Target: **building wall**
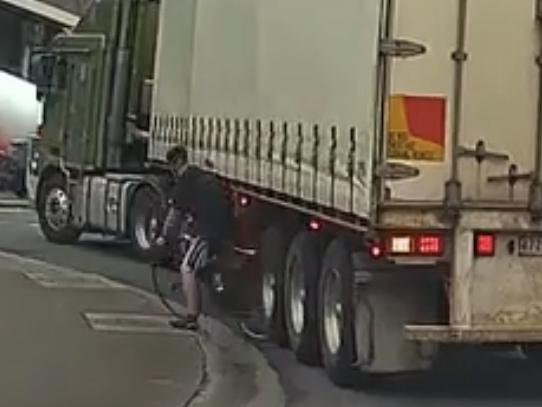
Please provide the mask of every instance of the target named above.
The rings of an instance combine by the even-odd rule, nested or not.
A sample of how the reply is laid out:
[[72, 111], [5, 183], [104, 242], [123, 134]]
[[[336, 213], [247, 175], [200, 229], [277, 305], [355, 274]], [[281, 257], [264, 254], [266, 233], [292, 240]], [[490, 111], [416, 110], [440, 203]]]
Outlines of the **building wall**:
[[22, 41], [23, 31], [22, 27], [23, 23], [23, 20], [14, 15], [12, 11], [3, 9], [0, 8], [0, 51], [0, 70], [2, 70], [19, 75], [21, 74], [23, 57], [23, 39]]
[[[5, 71], [23, 77], [27, 77], [27, 66], [29, 59], [30, 48], [36, 45], [41, 45], [56, 32], [61, 28], [47, 23], [34, 16], [20, 12], [15, 7], [0, 5], [0, 71]], [[58, 7], [75, 14], [82, 15], [89, 5], [94, 0], [42, 0], [42, 2]]]

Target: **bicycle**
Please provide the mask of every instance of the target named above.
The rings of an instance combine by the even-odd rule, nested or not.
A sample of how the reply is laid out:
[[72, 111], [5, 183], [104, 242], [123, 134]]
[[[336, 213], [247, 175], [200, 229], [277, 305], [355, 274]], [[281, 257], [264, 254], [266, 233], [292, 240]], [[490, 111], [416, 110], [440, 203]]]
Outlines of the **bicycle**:
[[[180, 267], [184, 257], [193, 240], [197, 238], [193, 233], [194, 222], [190, 216], [183, 220], [177, 243], [169, 251], [165, 257], [165, 260], [151, 263], [151, 272], [153, 287], [155, 292], [163, 306], [175, 317], [179, 318], [183, 318], [179, 303], [171, 299], [172, 295], [179, 293], [182, 289], [182, 278]], [[212, 270], [216, 264], [217, 256], [213, 254], [202, 269], [197, 271], [200, 282], [212, 282], [215, 290], [220, 291], [224, 289], [221, 279], [220, 273], [217, 273]], [[169, 274], [160, 273], [160, 269]], [[212, 281], [205, 281], [210, 277]]]

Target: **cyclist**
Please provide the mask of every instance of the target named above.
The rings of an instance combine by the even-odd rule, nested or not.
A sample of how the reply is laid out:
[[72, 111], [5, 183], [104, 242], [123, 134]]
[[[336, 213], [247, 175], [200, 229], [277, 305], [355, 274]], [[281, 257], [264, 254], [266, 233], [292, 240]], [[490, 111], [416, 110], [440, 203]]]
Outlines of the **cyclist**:
[[190, 241], [181, 261], [180, 271], [182, 275], [182, 284], [187, 306], [187, 312], [182, 318], [171, 321], [170, 326], [181, 329], [196, 329], [198, 318], [201, 312], [201, 290], [198, 280], [212, 257], [218, 255], [231, 236], [233, 218], [226, 194], [218, 178], [213, 174], [198, 167], [189, 164], [187, 151], [184, 146], [178, 145], [168, 151], [166, 159], [174, 175], [175, 181], [172, 190], [169, 210], [160, 236], [157, 240], [157, 245], [162, 246], [166, 245], [170, 248], [177, 248], [179, 236], [184, 222], [189, 217], [192, 222]]

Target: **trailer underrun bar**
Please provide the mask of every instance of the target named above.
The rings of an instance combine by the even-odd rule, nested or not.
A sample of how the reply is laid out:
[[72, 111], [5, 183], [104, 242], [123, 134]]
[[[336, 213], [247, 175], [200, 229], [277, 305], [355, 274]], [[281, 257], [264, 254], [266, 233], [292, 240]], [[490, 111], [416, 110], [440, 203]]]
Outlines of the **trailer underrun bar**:
[[405, 329], [406, 338], [413, 341], [445, 343], [519, 343], [539, 343], [542, 336], [542, 327], [523, 328], [513, 327], [458, 327], [434, 325], [407, 325]]

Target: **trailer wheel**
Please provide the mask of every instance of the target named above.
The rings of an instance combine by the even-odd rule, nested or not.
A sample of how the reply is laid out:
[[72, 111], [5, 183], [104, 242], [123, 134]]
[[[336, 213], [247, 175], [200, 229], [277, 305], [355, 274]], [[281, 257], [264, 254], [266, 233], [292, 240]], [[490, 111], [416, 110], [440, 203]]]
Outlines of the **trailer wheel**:
[[142, 260], [147, 261], [151, 259], [153, 255], [154, 241], [159, 232], [160, 214], [160, 199], [158, 195], [149, 188], [144, 188], [136, 192], [130, 212], [130, 239], [134, 253]]
[[317, 322], [317, 305], [318, 283], [320, 271], [320, 258], [318, 248], [318, 237], [308, 232], [303, 232], [298, 235], [291, 244], [286, 263], [285, 272], [285, 305], [286, 325], [290, 347], [299, 361], [312, 365], [316, 365], [320, 363]]
[[59, 244], [73, 244], [80, 238], [81, 230], [74, 226], [72, 217], [71, 208], [72, 204], [68, 194], [65, 179], [59, 174], [54, 174], [43, 181], [37, 201], [37, 209], [40, 227], [47, 240]]
[[345, 242], [340, 239], [336, 239], [328, 246], [323, 259], [319, 285], [318, 306], [318, 320], [321, 355], [324, 367], [331, 380], [339, 386], [349, 386], [353, 384], [355, 370], [353, 366], [355, 359], [354, 337], [353, 284], [353, 273], [349, 251]]
[[270, 226], [262, 234], [260, 246], [261, 293], [261, 317], [264, 327], [267, 332], [279, 345], [284, 346], [287, 344], [287, 338], [284, 319], [283, 296], [284, 279], [283, 274], [285, 262], [287, 246], [287, 239], [285, 235], [278, 227]]

